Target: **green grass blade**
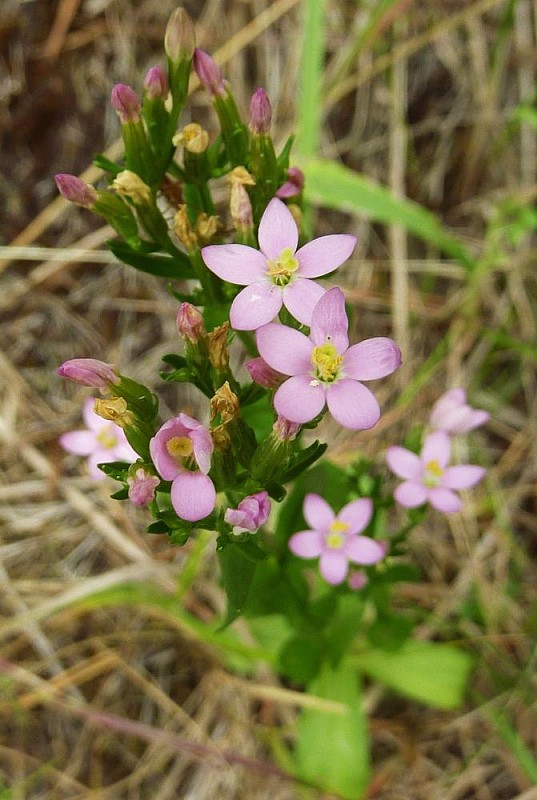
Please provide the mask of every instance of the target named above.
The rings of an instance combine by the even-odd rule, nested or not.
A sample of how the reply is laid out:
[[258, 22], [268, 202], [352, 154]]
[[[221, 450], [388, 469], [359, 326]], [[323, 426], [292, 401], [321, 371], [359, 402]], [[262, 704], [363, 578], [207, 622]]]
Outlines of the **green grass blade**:
[[318, 153], [322, 116], [322, 85], [325, 45], [325, 22], [326, 0], [305, 0], [303, 7], [301, 54], [299, 83], [298, 120], [297, 127], [296, 152], [306, 157], [310, 157]]

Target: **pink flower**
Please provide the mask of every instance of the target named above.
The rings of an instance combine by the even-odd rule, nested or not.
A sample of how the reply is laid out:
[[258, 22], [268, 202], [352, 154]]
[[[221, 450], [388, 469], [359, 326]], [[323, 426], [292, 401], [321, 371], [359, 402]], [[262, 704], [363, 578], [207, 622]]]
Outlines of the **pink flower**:
[[320, 573], [327, 582], [334, 585], [342, 583], [346, 578], [350, 562], [363, 565], [372, 565], [381, 560], [386, 552], [383, 546], [371, 538], [359, 535], [369, 524], [373, 511], [373, 505], [370, 498], [361, 498], [348, 503], [337, 515], [323, 498], [316, 494], [308, 494], [305, 498], [303, 509], [304, 516], [311, 529], [298, 532], [289, 539], [289, 546], [292, 552], [299, 557], [308, 559], [320, 557]]
[[460, 498], [453, 490], [470, 488], [481, 480], [486, 471], [483, 467], [471, 465], [448, 466], [451, 453], [451, 440], [443, 430], [428, 435], [425, 439], [420, 457], [405, 448], [397, 446], [389, 447], [387, 453], [387, 461], [390, 468], [397, 476], [406, 479], [394, 490], [394, 497], [400, 504], [408, 508], [418, 507], [428, 502], [439, 511], [446, 513], [459, 512], [462, 506]]
[[133, 462], [137, 460], [138, 456], [128, 443], [124, 431], [113, 422], [105, 420], [93, 411], [94, 400], [90, 398], [84, 403], [82, 414], [86, 429], [67, 432], [59, 437], [59, 443], [66, 451], [76, 455], [87, 456], [87, 465], [90, 476], [96, 480], [104, 479], [105, 475], [96, 465], [120, 460], [119, 461]]
[[352, 254], [356, 241], [354, 236], [344, 234], [323, 236], [309, 242], [297, 250], [298, 240], [298, 229], [291, 213], [284, 203], [276, 197], [269, 202], [261, 219], [258, 234], [260, 250], [240, 244], [211, 245], [202, 249], [202, 256], [209, 269], [225, 281], [247, 287], [234, 298], [230, 312], [231, 326], [238, 330], [254, 330], [271, 321], [279, 312], [283, 304], [298, 321], [309, 326], [314, 306], [324, 293], [324, 289], [311, 279], [327, 274], [341, 265]]
[[214, 485], [208, 474], [210, 469], [213, 444], [209, 431], [195, 419], [182, 413], [163, 425], [150, 441], [150, 449], [151, 457], [159, 474], [164, 480], [172, 481], [171, 500], [173, 507], [179, 517], [189, 521], [197, 521], [207, 516], [214, 508], [216, 500], [216, 493]]
[[276, 197], [283, 199], [294, 197], [302, 191], [305, 180], [303, 172], [297, 167], [290, 167], [288, 170], [288, 180], [280, 186], [276, 193]]
[[331, 415], [342, 425], [353, 430], [373, 428], [380, 416], [379, 405], [371, 392], [360, 381], [381, 378], [391, 374], [401, 363], [401, 351], [392, 339], [384, 337], [371, 338], [349, 347], [348, 326], [343, 293], [337, 286], [324, 294], [315, 307], [311, 319], [311, 331], [309, 337], [297, 330], [275, 323], [268, 324], [257, 330], [257, 345], [261, 356], [272, 368], [290, 376], [276, 391], [274, 401], [276, 412], [292, 422], [306, 423], [321, 413], [327, 404]]
[[136, 505], [145, 505], [154, 500], [156, 488], [160, 483], [160, 479], [156, 476], [151, 474], [144, 468], [140, 467], [135, 471], [134, 475], [127, 477], [127, 483], [129, 487], [128, 492], [128, 496], [132, 503]]
[[451, 434], [461, 434], [466, 433], [484, 424], [490, 417], [489, 413], [483, 410], [475, 409], [466, 403], [466, 391], [461, 388], [455, 388], [444, 393], [435, 404], [430, 415], [429, 423], [432, 428]]
[[57, 374], [78, 384], [98, 389], [105, 392], [111, 384], [118, 384], [120, 380], [112, 365], [92, 358], [80, 358], [69, 360], [63, 363], [57, 370]]
[[259, 356], [248, 361], [245, 365], [249, 372], [253, 382], [263, 387], [272, 389], [276, 388], [285, 380], [285, 376], [274, 370]]
[[247, 532], [254, 533], [267, 521], [269, 516], [271, 507], [271, 502], [266, 491], [263, 491], [256, 494], [245, 497], [239, 504], [237, 509], [227, 509], [224, 518], [227, 523], [233, 526], [233, 532], [236, 536]]

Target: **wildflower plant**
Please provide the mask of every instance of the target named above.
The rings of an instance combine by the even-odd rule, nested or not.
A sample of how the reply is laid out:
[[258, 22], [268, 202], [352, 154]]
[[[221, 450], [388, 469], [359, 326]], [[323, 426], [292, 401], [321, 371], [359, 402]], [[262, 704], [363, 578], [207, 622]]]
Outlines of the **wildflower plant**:
[[[146, 73], [141, 92], [120, 83], [110, 93], [123, 135], [124, 159], [120, 164], [96, 157], [108, 180], [101, 189], [84, 184], [77, 176], [56, 175], [57, 188], [65, 198], [105, 218], [118, 236], [108, 244], [118, 260], [167, 281], [177, 301], [178, 352], [163, 355], [162, 382], [195, 386], [200, 394], [195, 418], [179, 406], [171, 419], [159, 419], [157, 395], [113, 365], [77, 354], [58, 368], [59, 375], [100, 394], [82, 409], [87, 430], [63, 434], [60, 442], [67, 451], [88, 457], [91, 477], [109, 475], [121, 484], [114, 497], [148, 509], [148, 533], [166, 534], [174, 545], [184, 545], [202, 530], [213, 531], [228, 606], [224, 626], [245, 614], [260, 634], [278, 617], [280, 634], [270, 635], [272, 664], [291, 681], [313, 693], [349, 703], [351, 724], [362, 725], [356, 696], [363, 672], [390, 683], [385, 665], [424, 673], [428, 688], [408, 689], [410, 695], [447, 708], [460, 701], [470, 661], [455, 648], [442, 651], [453, 666], [447, 684], [427, 672], [431, 651], [412, 651], [411, 633], [419, 617], [394, 611], [389, 601], [395, 583], [416, 578], [416, 571], [406, 559], [405, 541], [426, 512], [427, 502], [440, 512], [459, 512], [463, 503], [454, 491], [474, 486], [485, 474], [481, 466], [451, 464], [451, 436], [465, 434], [486, 421], [487, 413], [470, 408], [462, 388], [451, 390], [434, 406], [421, 454], [392, 443], [386, 454], [388, 466], [403, 482], [397, 488], [385, 468], [383, 446], [375, 463], [359, 458], [346, 470], [323, 458], [328, 446], [312, 433], [327, 414], [348, 431], [372, 431], [382, 412], [367, 382], [386, 379], [398, 369], [404, 356], [392, 338], [380, 336], [351, 343], [344, 291], [337, 284], [337, 269], [353, 255], [355, 236], [339, 232], [305, 241], [300, 219], [307, 178], [290, 160], [291, 140], [278, 153], [271, 135], [272, 109], [264, 88], [254, 92], [246, 118], [240, 113], [230, 86], [211, 56], [195, 47], [195, 33], [187, 13], [179, 8], [173, 13], [165, 34], [166, 67], [154, 66]], [[191, 68], [210, 97], [221, 128], [214, 141], [197, 121], [182, 125]], [[319, 746], [307, 733], [314, 712], [306, 712], [299, 733], [297, 774], [316, 781], [315, 758], [301, 759], [300, 753]], [[324, 787], [356, 798], [366, 785], [367, 765], [361, 765], [348, 790], [335, 782]], [[227, 207], [215, 205], [214, 186], [228, 185]], [[348, 695], [337, 695], [336, 686], [348, 686]], [[331, 287], [321, 282], [330, 273]]]

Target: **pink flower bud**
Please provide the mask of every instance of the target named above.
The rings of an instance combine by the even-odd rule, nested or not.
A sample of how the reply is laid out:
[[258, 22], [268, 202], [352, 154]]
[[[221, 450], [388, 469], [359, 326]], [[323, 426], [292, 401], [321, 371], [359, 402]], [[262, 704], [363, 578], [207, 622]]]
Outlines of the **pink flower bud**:
[[164, 100], [166, 98], [168, 91], [168, 82], [166, 74], [162, 68], [158, 66], [153, 66], [148, 71], [144, 79], [144, 86], [148, 99], [153, 100], [160, 99]]
[[281, 199], [285, 199], [293, 197], [299, 194], [303, 189], [305, 178], [303, 172], [297, 167], [290, 167], [288, 170], [288, 179], [277, 191], [275, 195]]
[[176, 320], [177, 328], [180, 336], [192, 343], [196, 343], [206, 336], [203, 318], [199, 310], [189, 303], [183, 302], [179, 309]]
[[66, 199], [83, 207], [90, 208], [97, 198], [97, 193], [93, 186], [87, 184], [79, 178], [73, 175], [65, 174], [56, 174], [55, 181], [60, 194]]
[[262, 387], [272, 389], [276, 388], [285, 380], [285, 376], [274, 369], [267, 364], [264, 359], [260, 357], [256, 357], [246, 362], [246, 366], [253, 381]]
[[101, 391], [106, 391], [110, 385], [118, 384], [120, 380], [112, 365], [106, 363], [92, 358], [80, 358], [66, 361], [57, 370], [58, 375], [81, 385], [99, 389]]
[[233, 526], [233, 534], [238, 535], [245, 533], [255, 533], [267, 520], [269, 516], [271, 507], [271, 502], [266, 491], [263, 491], [256, 494], [245, 497], [239, 504], [237, 509], [227, 509], [224, 518], [227, 523]]
[[364, 572], [356, 571], [352, 571], [348, 578], [348, 584], [351, 589], [355, 591], [361, 590], [368, 582], [368, 577]]
[[129, 486], [128, 496], [132, 503], [140, 506], [145, 505], [154, 500], [156, 488], [160, 483], [160, 479], [143, 468], [138, 468], [133, 475], [127, 478], [127, 482]]
[[193, 63], [195, 71], [203, 87], [213, 96], [224, 96], [227, 92], [226, 85], [219, 67], [209, 54], [199, 48], [195, 48], [194, 52]]
[[295, 439], [300, 430], [301, 424], [292, 422], [279, 415], [272, 429], [276, 438], [282, 441], [291, 441]]
[[184, 60], [189, 62], [193, 56], [195, 45], [195, 31], [191, 18], [184, 8], [178, 7], [172, 13], [166, 27], [164, 39], [164, 47], [166, 54], [171, 62], [178, 63]]
[[258, 88], [251, 98], [250, 107], [250, 119], [249, 126], [251, 131], [255, 134], [268, 133], [270, 129], [272, 114], [272, 109], [270, 101], [266, 91], [262, 88]]
[[125, 84], [116, 84], [113, 88], [111, 94], [111, 103], [113, 107], [117, 112], [122, 124], [133, 122], [137, 122], [139, 120], [141, 108], [139, 99], [135, 91], [129, 86]]

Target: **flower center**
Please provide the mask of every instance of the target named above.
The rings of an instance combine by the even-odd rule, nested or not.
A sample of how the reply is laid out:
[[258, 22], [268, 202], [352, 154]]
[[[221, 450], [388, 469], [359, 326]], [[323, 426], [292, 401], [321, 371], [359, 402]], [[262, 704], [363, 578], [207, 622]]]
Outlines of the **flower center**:
[[97, 435], [97, 440], [102, 447], [106, 449], [113, 449], [117, 444], [117, 437], [113, 431], [112, 426], [106, 426], [101, 429]]
[[279, 255], [275, 260], [267, 259], [267, 269], [266, 273], [277, 286], [285, 286], [290, 282], [292, 275], [299, 269], [299, 264], [291, 248], [288, 247], [283, 249]]
[[438, 461], [435, 459], [428, 462], [425, 466], [425, 472], [423, 480], [424, 485], [429, 488], [433, 488], [438, 485], [443, 474], [443, 470]]
[[332, 382], [338, 377], [339, 369], [343, 356], [338, 353], [334, 345], [330, 343], [314, 347], [311, 358], [311, 363], [315, 370], [315, 377], [326, 382]]
[[329, 531], [325, 538], [325, 543], [328, 548], [333, 549], [341, 549], [345, 541], [345, 534], [349, 527], [350, 524], [335, 520], [329, 525]]
[[169, 439], [166, 443], [166, 448], [168, 452], [178, 463], [182, 463], [183, 459], [187, 458], [193, 454], [193, 445], [191, 439], [187, 437], [176, 436]]

